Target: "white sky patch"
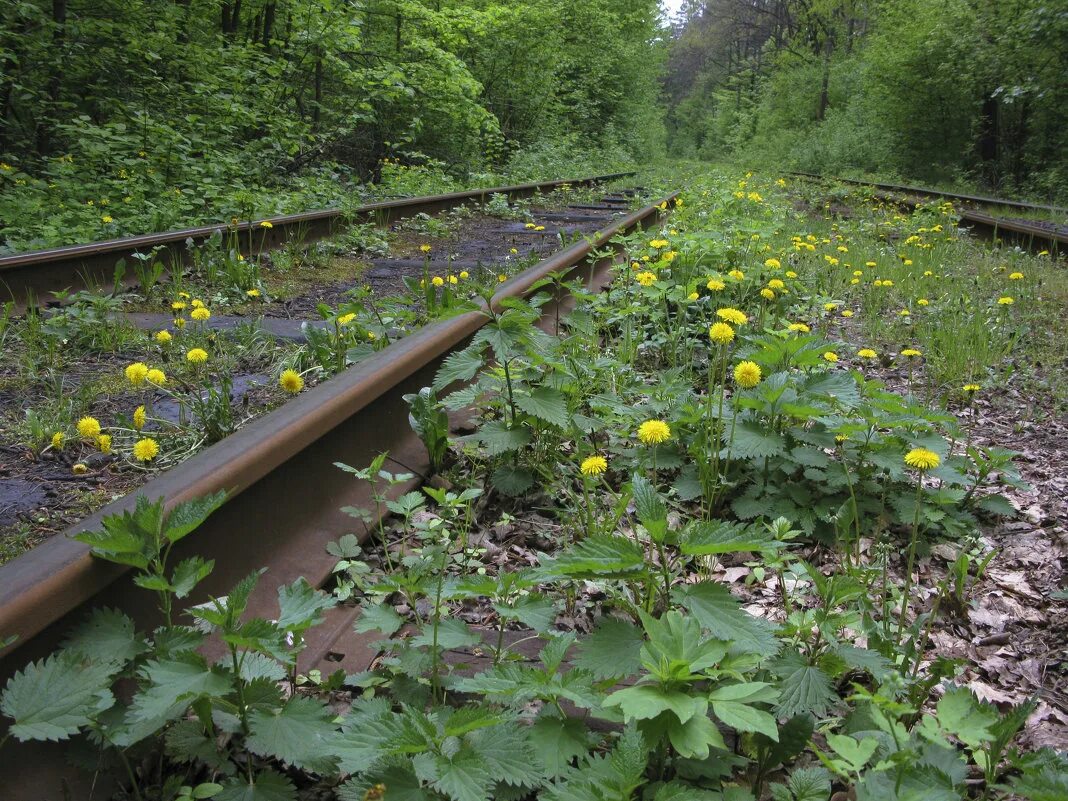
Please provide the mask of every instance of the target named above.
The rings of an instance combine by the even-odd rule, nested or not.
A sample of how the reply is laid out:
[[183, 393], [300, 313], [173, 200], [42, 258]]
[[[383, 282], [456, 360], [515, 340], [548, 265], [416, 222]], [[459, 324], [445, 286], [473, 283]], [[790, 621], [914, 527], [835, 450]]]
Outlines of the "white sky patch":
[[673, 16], [680, 10], [683, 0], [660, 0], [661, 6], [663, 8], [665, 17]]

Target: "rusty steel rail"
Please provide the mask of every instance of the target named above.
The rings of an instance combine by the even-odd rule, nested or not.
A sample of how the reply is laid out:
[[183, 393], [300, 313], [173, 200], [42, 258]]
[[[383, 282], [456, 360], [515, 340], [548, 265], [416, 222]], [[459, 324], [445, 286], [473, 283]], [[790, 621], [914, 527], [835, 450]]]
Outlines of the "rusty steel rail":
[[[1032, 248], [1039, 244], [1057, 252], [1068, 245], [1068, 226], [1042, 222], [996, 217], [978, 209], [965, 207], [957, 209], [961, 222], [978, 229], [993, 239], [1008, 238]], [[828, 182], [837, 182], [880, 190], [875, 196], [881, 200], [895, 203], [908, 202], [918, 206], [919, 201], [913, 201], [901, 196], [910, 194], [951, 200], [961, 204], [968, 204], [1019, 209], [1024, 211], [1068, 214], [1068, 209], [1056, 206], [1045, 206], [1031, 203], [978, 196], [957, 194], [932, 189], [822, 176], [803, 172], [794, 172], [789, 174], [813, 180]]]
[[1025, 201], [1019, 201], [982, 196], [953, 193], [926, 187], [919, 187], [823, 176], [814, 173], [802, 172], [790, 172], [791, 175], [824, 181], [832, 181], [860, 186], [865, 186], [892, 192], [907, 193], [952, 199], [960, 202], [986, 206], [999, 206], [1029, 211], [1057, 213], [1068, 214], [1068, 208]]
[[[55, 248], [0, 257], [0, 302], [12, 300], [20, 307], [30, 299], [43, 297], [49, 292], [111, 285], [118, 260], [131, 260], [135, 254], [150, 254], [167, 269], [189, 262], [189, 241], [195, 244], [202, 243], [217, 234], [232, 238], [234, 246], [246, 255], [280, 247], [292, 238], [308, 241], [328, 237], [350, 224], [369, 221], [384, 224], [420, 213], [433, 213], [470, 203], [483, 203], [493, 194], [504, 194], [512, 198], [526, 197], [565, 186], [588, 186], [634, 175], [632, 171], [593, 176], [572, 180], [559, 180], [471, 190], [438, 195], [385, 201], [363, 205], [350, 210], [328, 209], [281, 216], [229, 225], [221, 223], [179, 230]], [[126, 283], [135, 282], [132, 265], [128, 266]]]

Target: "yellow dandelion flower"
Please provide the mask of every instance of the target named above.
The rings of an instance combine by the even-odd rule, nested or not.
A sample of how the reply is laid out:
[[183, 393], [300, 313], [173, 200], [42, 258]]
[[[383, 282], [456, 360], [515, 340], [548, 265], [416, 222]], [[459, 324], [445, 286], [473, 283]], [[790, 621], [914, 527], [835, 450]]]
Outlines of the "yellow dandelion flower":
[[768, 288], [774, 290], [781, 290], [785, 288], [785, 285], [783, 281], [779, 279], [772, 279], [767, 283]]
[[861, 358], [868, 359], [872, 359], [877, 358], [877, 353], [875, 350], [867, 348], [863, 348], [857, 351], [857, 356]]
[[142, 462], [148, 462], [155, 458], [159, 452], [159, 447], [157, 442], [151, 438], [144, 438], [137, 441], [133, 447], [133, 454], [135, 459]]
[[1003, 296], [998, 299], [997, 303], [1000, 305], [1011, 305], [1014, 303], [1014, 299], [1010, 296]]
[[112, 447], [112, 438], [110, 435], [102, 434], [97, 437], [96, 442], [97, 446], [101, 453], [105, 454], [110, 454]]
[[841, 312], [841, 316], [845, 318], [850, 318], [854, 316], [854, 312], [851, 310], [846, 309]]
[[642, 286], [648, 287], [655, 283], [656, 279], [656, 275], [652, 272], [644, 271], [636, 274], [635, 277], [636, 281]]
[[745, 325], [748, 321], [747, 315], [737, 309], [730, 307], [726, 307], [717, 309], [716, 316], [723, 320], [736, 326]]
[[442, 277], [438, 276], [434, 276], [431, 280], [432, 285], [435, 287], [440, 287], [444, 286], [445, 281]]
[[153, 385], [161, 387], [165, 385], [167, 380], [166, 375], [163, 371], [157, 368], [154, 368], [149, 370], [146, 376], [146, 380]]
[[261, 296], [261, 293], [259, 289], [254, 288], [246, 291], [246, 295], [251, 298], [257, 298]]
[[80, 462], [72, 465], [71, 472], [75, 475], [85, 475], [88, 471], [88, 466], [85, 464]]
[[712, 325], [709, 329], [709, 336], [712, 341], [718, 344], [723, 345], [730, 343], [734, 339], [735, 335], [734, 329], [725, 323], [717, 322]]
[[188, 351], [186, 356], [187, 361], [193, 364], [201, 364], [207, 361], [208, 355], [206, 351], [200, 348], [195, 348]]
[[781, 268], [781, 263], [779, 259], [775, 258], [769, 258], [765, 260], [764, 265], [765, 266], [772, 269], [777, 269]]
[[822, 358], [826, 361], [832, 363], [836, 363], [839, 359], [838, 355], [832, 351], [827, 351], [822, 354]]
[[174, 326], [180, 330], [184, 328], [186, 324], [186, 319], [179, 317], [173, 320]]
[[76, 426], [78, 432], [80, 436], [86, 439], [94, 439], [100, 435], [101, 431], [101, 426], [99, 422], [96, 418], [89, 416], [85, 416], [78, 420]]
[[938, 454], [930, 450], [923, 448], [914, 448], [904, 455], [904, 460], [905, 464], [921, 471], [926, 471], [934, 468], [939, 465], [941, 460]]
[[639, 440], [646, 445], [655, 445], [663, 443], [671, 438], [671, 430], [669, 425], [665, 421], [659, 420], [649, 420], [641, 424], [638, 429], [637, 435]]
[[430, 244], [421, 244], [419, 250], [425, 254], [431, 252], [432, 248]]
[[655, 239], [648, 242], [649, 246], [655, 249], [661, 249], [666, 247], [669, 245], [669, 241], [664, 239]]
[[838, 308], [838, 304], [833, 302], [829, 302], [824, 304], [824, 309], [827, 311], [833, 311]]
[[467, 271], [462, 271], [459, 273], [459, 277], [461, 280], [465, 280], [469, 278], [469, 272]]
[[687, 300], [691, 301], [695, 301], [699, 299], [700, 295], [696, 292], [692, 292], [687, 296]]
[[146, 421], [146, 409], [144, 405], [140, 405], [135, 410], [132, 417], [133, 427], [138, 431], [142, 430]]
[[[874, 261], [866, 261], [865, 266], [869, 268], [875, 268], [878, 264]], [[860, 271], [856, 271], [855, 275], [860, 274]]]
[[762, 377], [762, 371], [759, 365], [751, 361], [743, 361], [736, 366], [734, 370], [734, 380], [740, 386], [747, 389], [756, 386], [760, 381]]
[[981, 390], [981, 386], [978, 384], [971, 383], [969, 384], [965, 384], [962, 388], [965, 393], [972, 394]]
[[453, 275], [449, 275], [447, 279], [450, 285], [454, 285], [458, 284], [458, 280], [457, 276]]
[[724, 290], [726, 286], [725, 283], [720, 280], [716, 279], [711, 279], [707, 282], [706, 287], [708, 290], [716, 292]]
[[204, 308], [205, 306], [204, 302], [198, 299], [194, 299], [191, 303], [192, 309]]
[[513, 255], [518, 255], [518, 249], [516, 248], [511, 248], [508, 252]]
[[210, 311], [204, 307], [200, 307], [192, 310], [190, 317], [194, 320], [200, 322], [208, 320], [211, 316]]
[[296, 371], [291, 369], [287, 369], [280, 374], [279, 384], [283, 390], [292, 394], [297, 394], [304, 388], [304, 380], [300, 374]]
[[581, 462], [580, 471], [584, 476], [597, 476], [603, 474], [607, 469], [608, 464], [605, 457], [599, 455], [595, 455], [586, 458]]
[[180, 301], [176, 301], [171, 304], [172, 310], [177, 311], [181, 311], [187, 308], [187, 303]]
[[891, 280], [887, 279], [882, 282], [883, 287], [890, 287], [894, 286], [894, 282]]
[[922, 356], [922, 352], [920, 350], [911, 348], [906, 348], [901, 351], [899, 355], [909, 358], [914, 358]]
[[156, 333], [154, 337], [156, 342], [163, 344], [167, 344], [172, 340], [172, 336], [169, 331], [165, 330], [161, 330]]
[[743, 272], [737, 269], [732, 269], [728, 274], [732, 279], [737, 280], [742, 280], [745, 276]]
[[133, 386], [138, 387], [143, 384], [147, 376], [149, 369], [147, 365], [142, 362], [136, 362], [125, 367], [125, 375], [127, 379]]
[[343, 326], [347, 325], [352, 322], [356, 318], [356, 314], [352, 312], [338, 316], [337, 321], [338, 325]]
[[928, 306], [930, 301], [926, 298], [920, 298], [916, 300], [918, 306]]
[[498, 283], [503, 283], [507, 280], [507, 276], [504, 274], [499, 274], [497, 277]]
[[790, 323], [788, 326], [788, 330], [798, 332], [805, 333], [809, 333], [811, 329], [807, 324], [801, 323]]
[[795, 279], [799, 276], [798, 275], [797, 273], [791, 270], [785, 272], [785, 274], [788, 279]]
[[1013, 272], [1008, 276], [1009, 280], [1020, 280], [1024, 278], [1024, 274], [1021, 272]]
[[65, 439], [65, 433], [56, 431], [52, 436], [51, 441], [51, 447], [57, 450], [61, 450], [63, 447]]
[[760, 294], [764, 299], [769, 300], [774, 300], [776, 296], [774, 292], [770, 289], [765, 287], [766, 288], [761, 289]]
[[273, 224], [269, 221], [265, 220], [260, 222], [260, 227], [262, 228], [269, 229], [273, 228]]

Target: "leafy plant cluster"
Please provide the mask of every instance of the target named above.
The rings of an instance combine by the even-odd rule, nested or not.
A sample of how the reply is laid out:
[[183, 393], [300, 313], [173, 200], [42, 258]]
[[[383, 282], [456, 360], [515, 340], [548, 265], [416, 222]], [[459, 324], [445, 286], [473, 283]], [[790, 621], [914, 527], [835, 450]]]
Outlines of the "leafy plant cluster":
[[[386, 469], [386, 453], [364, 466], [337, 465], [370, 488], [373, 508], [346, 508], [377, 547], [347, 533], [327, 549], [338, 561], [329, 595], [300, 581], [280, 587], [275, 620], [249, 615], [254, 575], [219, 599], [191, 595], [213, 566], [195, 557], [172, 566], [169, 550], [223, 501], [220, 496], [165, 511], [141, 498], [135, 510], [82, 537], [98, 556], [135, 567], [135, 582], [158, 597], [163, 626], [147, 636], [117, 612], [98, 611], [60, 652], [17, 673], [0, 697], [11, 739], [61, 739], [87, 732], [94, 764], [114, 765], [126, 792], [144, 798], [215, 797], [231, 801], [291, 801], [302, 791], [347, 799], [619, 801], [827, 801], [835, 792], [859, 799], [1055, 799], [1068, 787], [1068, 759], [1050, 750], [1023, 752], [1014, 743], [1035, 702], [1000, 711], [954, 681], [961, 664], [930, 651], [930, 637], [940, 615], [966, 602], [981, 569], [964, 556], [922, 605], [913, 595], [916, 558], [938, 538], [969, 542], [985, 516], [1011, 510], [995, 491], [999, 481], [1015, 482], [1010, 452], [976, 448], [950, 415], [930, 408], [905, 382], [893, 393], [835, 338], [827, 271], [821, 238], [796, 232], [776, 185], [712, 177], [692, 185], [659, 230], [625, 239], [629, 255], [604, 293], [592, 294], [563, 275], [550, 277], [532, 297], [493, 307], [469, 345], [446, 359], [432, 387], [408, 396], [411, 423], [441, 475], [420, 491], [406, 489], [413, 477]], [[294, 663], [309, 629], [337, 602], [360, 605], [357, 633], [379, 635], [378, 659], [362, 673], [298, 674]], [[755, 615], [716, 573], [723, 564], [743, 565], [779, 598]], [[458, 440], [449, 432], [447, 409], [475, 409], [477, 430]], [[554, 297], [568, 296], [577, 306], [566, 318], [543, 312]], [[211, 664], [199, 649], [209, 634], [224, 646]], [[182, 602], [193, 600], [187, 625], [175, 622]], [[121, 696], [113, 691], [120, 678], [135, 689]]]

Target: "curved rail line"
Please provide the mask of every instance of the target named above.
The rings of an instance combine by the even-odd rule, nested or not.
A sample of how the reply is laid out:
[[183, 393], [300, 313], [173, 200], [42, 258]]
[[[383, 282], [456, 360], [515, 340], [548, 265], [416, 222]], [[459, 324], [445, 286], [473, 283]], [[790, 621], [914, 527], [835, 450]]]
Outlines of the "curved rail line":
[[[428, 475], [428, 459], [421, 441], [410, 429], [403, 395], [430, 384], [441, 361], [452, 351], [465, 345], [487, 318], [476, 311], [422, 328], [145, 484], [138, 493], [174, 504], [225, 488], [230, 493], [227, 502], [194, 533], [175, 546], [175, 560], [194, 555], [216, 560], [215, 570], [187, 603], [199, 603], [227, 592], [239, 579], [266, 565], [269, 571], [251, 600], [249, 615], [277, 616], [276, 586], [303, 576], [316, 587], [329, 583], [335, 561], [324, 546], [354, 527], [353, 519], [339, 510], [346, 505], [375, 509], [368, 487], [332, 465], [336, 461], [362, 465], [386, 450], [393, 471], [413, 473], [413, 479], [393, 489], [398, 495], [419, 486]], [[50, 651], [90, 608], [104, 606], [122, 609], [145, 631], [157, 622], [144, 602], [144, 592], [122, 578], [125, 568], [92, 558], [86, 546], [60, 534], [0, 568], [0, 632], [20, 636], [0, 657], [0, 680]], [[554, 271], [565, 270], [594, 290], [605, 285], [621, 253], [614, 237], [657, 222], [661, 204], [677, 196], [673, 194], [625, 216], [583, 241], [553, 255], [501, 285], [490, 306], [499, 311], [505, 298], [526, 296], [537, 282]], [[367, 669], [375, 655], [367, 645], [379, 636], [354, 634], [352, 626], [359, 610], [338, 606], [317, 629], [313, 629], [297, 669], [356, 672]], [[8, 744], [0, 779], [6, 801], [45, 798], [43, 781], [56, 785], [62, 762], [62, 744]], [[103, 517], [133, 509], [136, 493], [131, 493], [68, 530], [66, 534], [99, 528]], [[542, 307], [542, 326], [550, 330], [558, 310], [568, 311], [570, 295], [561, 295]], [[84, 797], [76, 785], [72, 797]], [[361, 539], [374, 527], [365, 526]], [[463, 423], [462, 412], [452, 422]], [[78, 781], [66, 773], [64, 781]]]
[[826, 182], [836, 182], [880, 190], [876, 196], [883, 201], [902, 202], [903, 196], [914, 195], [952, 200], [964, 206], [957, 210], [961, 220], [978, 228], [994, 239], [1006, 236], [1032, 247], [1037, 243], [1042, 243], [1051, 250], [1059, 250], [1064, 246], [1068, 246], [1068, 226], [1045, 224], [1018, 219], [1007, 219], [992, 215], [968, 205], [1017, 209], [1022, 211], [1063, 214], [1068, 215], [1068, 208], [979, 196], [956, 194], [928, 188], [907, 186], [832, 177], [802, 172], [792, 172], [796, 176]]
[[[559, 180], [471, 190], [440, 195], [384, 201], [360, 206], [350, 210], [332, 209], [313, 211], [227, 225], [222, 223], [179, 230], [29, 252], [0, 257], [0, 301], [12, 300], [20, 307], [30, 299], [66, 289], [78, 289], [112, 284], [116, 262], [122, 259], [130, 260], [137, 254], [152, 254], [167, 269], [189, 260], [189, 243], [202, 243], [217, 234], [230, 236], [243, 254], [278, 248], [295, 236], [306, 242], [326, 237], [353, 223], [371, 221], [385, 224], [421, 213], [434, 213], [469, 203], [485, 203], [493, 194], [503, 194], [511, 198], [526, 197], [565, 186], [589, 186], [635, 175], [630, 171], [566, 180]], [[126, 281], [135, 281], [132, 271]]]

